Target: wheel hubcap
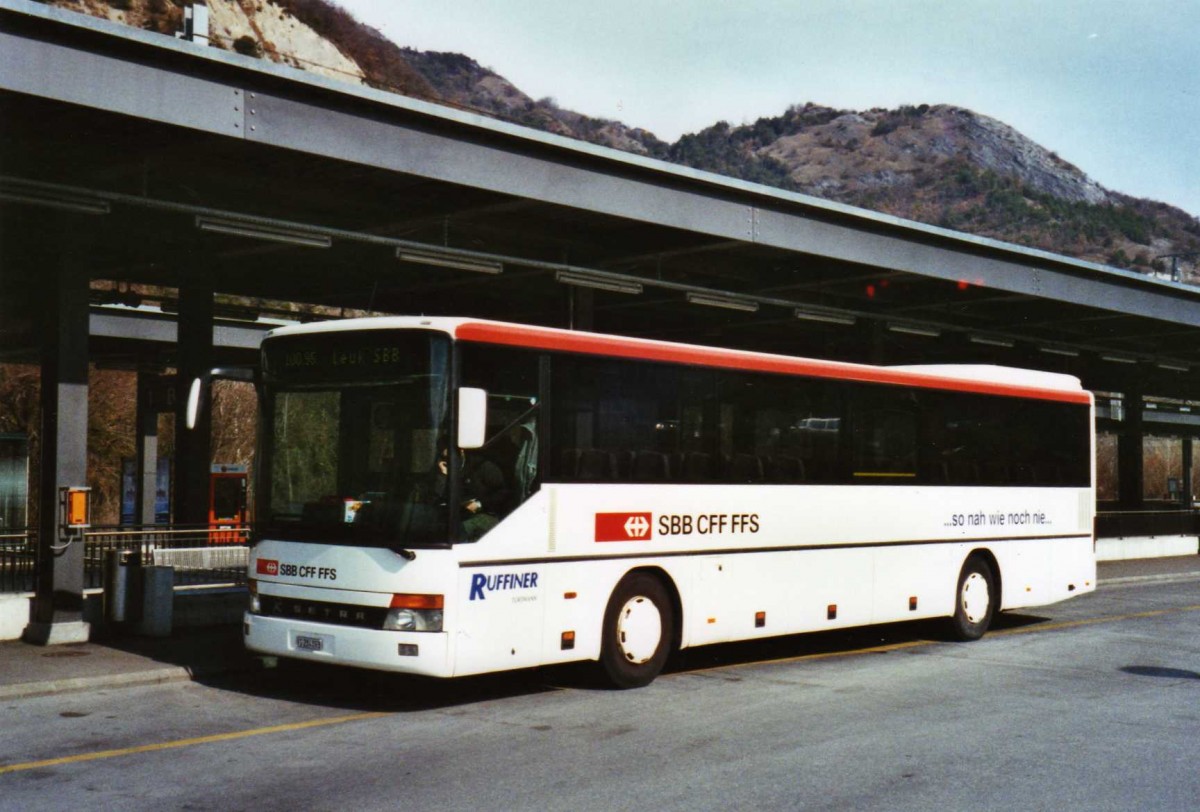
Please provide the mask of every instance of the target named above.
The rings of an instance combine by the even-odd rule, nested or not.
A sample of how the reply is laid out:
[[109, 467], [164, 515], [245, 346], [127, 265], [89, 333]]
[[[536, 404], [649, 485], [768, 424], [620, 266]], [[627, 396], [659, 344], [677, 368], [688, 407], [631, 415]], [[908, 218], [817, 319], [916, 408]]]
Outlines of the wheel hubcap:
[[979, 572], [973, 572], [968, 575], [962, 587], [961, 604], [967, 621], [972, 624], [980, 623], [985, 619], [990, 605], [990, 595], [987, 581]]
[[622, 607], [617, 624], [617, 635], [622, 655], [628, 661], [635, 664], [643, 664], [650, 660], [658, 649], [661, 640], [662, 630], [661, 614], [653, 602], [644, 596], [638, 596], [631, 599]]

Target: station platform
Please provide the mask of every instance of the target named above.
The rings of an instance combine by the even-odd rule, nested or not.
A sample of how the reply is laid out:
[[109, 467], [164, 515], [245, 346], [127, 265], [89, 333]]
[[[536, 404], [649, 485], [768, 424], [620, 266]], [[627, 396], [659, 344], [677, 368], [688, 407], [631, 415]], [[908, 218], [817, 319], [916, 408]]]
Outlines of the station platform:
[[261, 660], [247, 652], [243, 646], [241, 625], [226, 624], [209, 628], [181, 630], [169, 637], [101, 636], [87, 643], [43, 646], [17, 641], [0, 642], [0, 701], [62, 693], [89, 691], [184, 681], [261, 668]]

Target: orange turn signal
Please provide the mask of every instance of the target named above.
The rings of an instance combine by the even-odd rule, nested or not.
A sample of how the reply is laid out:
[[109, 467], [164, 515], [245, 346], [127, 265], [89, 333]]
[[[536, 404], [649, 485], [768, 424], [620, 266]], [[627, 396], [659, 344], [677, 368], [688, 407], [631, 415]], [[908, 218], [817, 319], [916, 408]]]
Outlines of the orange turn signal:
[[444, 609], [444, 595], [412, 594], [394, 594], [388, 608], [395, 609]]

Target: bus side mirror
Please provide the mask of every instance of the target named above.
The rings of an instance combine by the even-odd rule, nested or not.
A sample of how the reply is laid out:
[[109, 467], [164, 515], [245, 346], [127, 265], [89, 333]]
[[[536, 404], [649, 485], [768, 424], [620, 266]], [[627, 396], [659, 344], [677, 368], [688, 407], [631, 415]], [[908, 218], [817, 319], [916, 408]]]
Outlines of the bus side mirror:
[[487, 407], [487, 392], [482, 389], [462, 387], [458, 392], [458, 429], [457, 446], [462, 449], [478, 449], [484, 444], [486, 437]]
[[249, 367], [218, 367], [212, 369], [193, 380], [190, 387], [186, 404], [185, 423], [189, 430], [194, 430], [205, 405], [203, 401], [214, 379], [222, 379], [242, 381], [257, 384], [257, 376], [255, 370]]
[[189, 430], [195, 429], [201, 410], [201, 399], [209, 381], [205, 379], [209, 376], [203, 376], [193, 379], [190, 387], [186, 405], [186, 425]]

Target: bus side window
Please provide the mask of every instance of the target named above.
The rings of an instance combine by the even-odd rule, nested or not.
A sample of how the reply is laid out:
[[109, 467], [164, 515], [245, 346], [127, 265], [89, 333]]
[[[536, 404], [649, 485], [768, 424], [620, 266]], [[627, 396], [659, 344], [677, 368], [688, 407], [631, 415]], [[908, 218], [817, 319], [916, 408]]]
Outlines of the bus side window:
[[912, 393], [902, 390], [898, 392], [861, 391], [852, 411], [852, 474], [854, 481], [869, 482], [877, 478], [876, 482], [894, 478], [915, 478], [917, 474], [917, 454], [918, 408]]
[[725, 371], [719, 374], [719, 394], [722, 416], [722, 453], [728, 455], [725, 481], [743, 483], [765, 481], [779, 484], [828, 483], [837, 481], [841, 448], [841, 407], [832, 387], [818, 380]]
[[712, 397], [713, 377], [708, 370], [690, 370], [667, 364], [643, 365], [621, 360], [559, 356], [554, 358], [553, 426], [559, 477], [564, 482], [696, 482], [713, 480], [717, 467], [716, 414]]

